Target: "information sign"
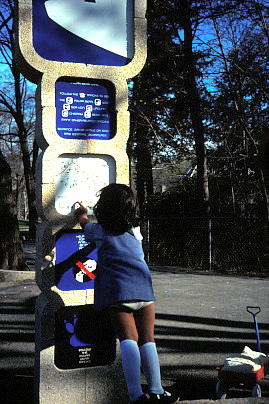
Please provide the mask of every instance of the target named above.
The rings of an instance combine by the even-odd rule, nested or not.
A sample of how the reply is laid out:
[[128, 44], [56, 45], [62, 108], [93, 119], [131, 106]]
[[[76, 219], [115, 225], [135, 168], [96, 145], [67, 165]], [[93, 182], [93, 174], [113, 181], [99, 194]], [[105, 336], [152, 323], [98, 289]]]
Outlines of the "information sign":
[[93, 214], [93, 207], [98, 199], [99, 191], [110, 183], [115, 181], [115, 165], [113, 160], [110, 156], [94, 155], [88, 155], [84, 156], [74, 155], [62, 155], [56, 159], [56, 184], [55, 207], [58, 212], [63, 215], [67, 215], [71, 213], [73, 205], [78, 201], [88, 208], [88, 213], [89, 215]]
[[57, 81], [55, 86], [56, 104], [56, 129], [59, 136], [66, 139], [92, 139], [107, 140], [112, 138], [115, 133], [115, 103], [114, 96], [109, 88], [103, 84], [95, 83], [85, 83], [77, 82], [73, 83], [61, 81]]
[[92, 289], [92, 294], [94, 287], [94, 277], [95, 279], [94, 271], [96, 270], [97, 250], [94, 245], [88, 244], [85, 240], [84, 232], [77, 230], [69, 230], [59, 234], [55, 244], [56, 257], [55, 268], [55, 284], [57, 288], [64, 291]]
[[133, 32], [134, 6], [134, 0], [33, 0], [33, 44], [36, 51], [42, 58], [52, 61], [81, 63], [98, 65], [113, 66], [124, 66], [134, 57], [134, 36]]
[[103, 366], [111, 363], [115, 360], [116, 354], [116, 340], [114, 332], [107, 313], [94, 311], [92, 304], [84, 306], [76, 306], [64, 307], [57, 311], [55, 322], [55, 353], [54, 362], [57, 368], [64, 370], [97, 366]]

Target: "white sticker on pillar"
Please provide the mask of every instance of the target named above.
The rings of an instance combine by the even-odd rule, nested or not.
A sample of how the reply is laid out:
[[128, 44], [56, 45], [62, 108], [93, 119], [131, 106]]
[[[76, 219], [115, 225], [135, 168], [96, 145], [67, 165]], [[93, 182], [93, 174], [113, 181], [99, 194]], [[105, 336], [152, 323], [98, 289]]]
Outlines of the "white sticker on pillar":
[[110, 156], [94, 155], [81, 156], [67, 154], [69, 155], [62, 155], [56, 159], [56, 184], [55, 207], [58, 213], [65, 215], [71, 214], [73, 205], [78, 201], [88, 208], [88, 213], [89, 215], [93, 214], [93, 207], [97, 201], [99, 192], [101, 189], [110, 183], [115, 182], [115, 162]]

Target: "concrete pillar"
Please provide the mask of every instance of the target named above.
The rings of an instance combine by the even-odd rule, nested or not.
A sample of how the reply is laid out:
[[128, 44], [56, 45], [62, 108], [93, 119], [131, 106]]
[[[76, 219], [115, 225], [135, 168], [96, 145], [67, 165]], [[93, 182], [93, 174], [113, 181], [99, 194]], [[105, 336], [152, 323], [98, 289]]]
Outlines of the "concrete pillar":
[[[41, 292], [36, 305], [36, 338], [35, 393], [36, 403], [117, 404], [128, 398], [120, 364], [119, 350], [113, 338], [103, 326], [107, 322], [90, 316], [93, 302], [94, 278], [85, 269], [84, 262], [94, 259], [84, 242], [82, 232], [74, 221], [72, 214], [72, 205], [78, 200], [87, 205], [89, 216], [97, 199], [96, 192], [113, 182], [129, 184], [129, 164], [126, 148], [129, 132], [128, 91], [127, 81], [141, 71], [146, 59], [146, 0], [99, 0], [95, 2], [87, 2], [80, 0], [67, 0], [63, 2], [56, 0], [17, 0], [17, 32], [16, 36], [17, 60], [25, 77], [37, 84], [36, 99], [36, 138], [41, 150], [36, 167], [37, 210], [42, 222], [39, 226], [36, 241], [36, 279]], [[93, 319], [84, 329], [94, 328], [99, 338], [94, 339], [94, 335], [81, 336], [78, 325], [88, 318]]]

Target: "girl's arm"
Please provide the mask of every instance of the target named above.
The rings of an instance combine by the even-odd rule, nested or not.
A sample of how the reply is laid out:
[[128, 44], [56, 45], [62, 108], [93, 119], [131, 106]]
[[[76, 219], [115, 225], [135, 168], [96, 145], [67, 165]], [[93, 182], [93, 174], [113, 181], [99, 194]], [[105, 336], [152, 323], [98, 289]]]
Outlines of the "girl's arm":
[[75, 211], [74, 214], [77, 221], [78, 222], [79, 222], [83, 230], [87, 223], [89, 223], [89, 220], [87, 214], [87, 210], [80, 202], [76, 202], [80, 205]]

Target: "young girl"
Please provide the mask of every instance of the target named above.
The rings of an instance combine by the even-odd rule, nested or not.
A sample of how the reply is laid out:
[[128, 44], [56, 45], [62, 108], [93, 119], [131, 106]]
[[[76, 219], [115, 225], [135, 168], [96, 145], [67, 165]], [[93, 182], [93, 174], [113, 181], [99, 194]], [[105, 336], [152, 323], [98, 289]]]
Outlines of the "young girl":
[[[178, 403], [178, 397], [173, 396], [162, 388], [159, 362], [154, 337], [154, 326], [155, 316], [154, 297], [150, 272], [145, 261], [141, 243], [142, 239], [139, 227], [139, 211], [136, 199], [130, 187], [122, 184], [111, 184], [101, 190], [100, 198], [94, 208], [94, 213], [98, 223], [90, 223], [87, 214], [87, 209], [82, 206], [75, 210], [75, 216], [84, 230], [86, 241], [94, 241], [98, 250], [98, 262], [95, 281], [95, 294], [94, 303], [97, 310], [107, 309], [112, 323], [120, 343], [123, 369], [130, 399], [129, 403]], [[149, 394], [143, 394], [140, 379], [140, 367], [141, 365], [148, 384]]]

